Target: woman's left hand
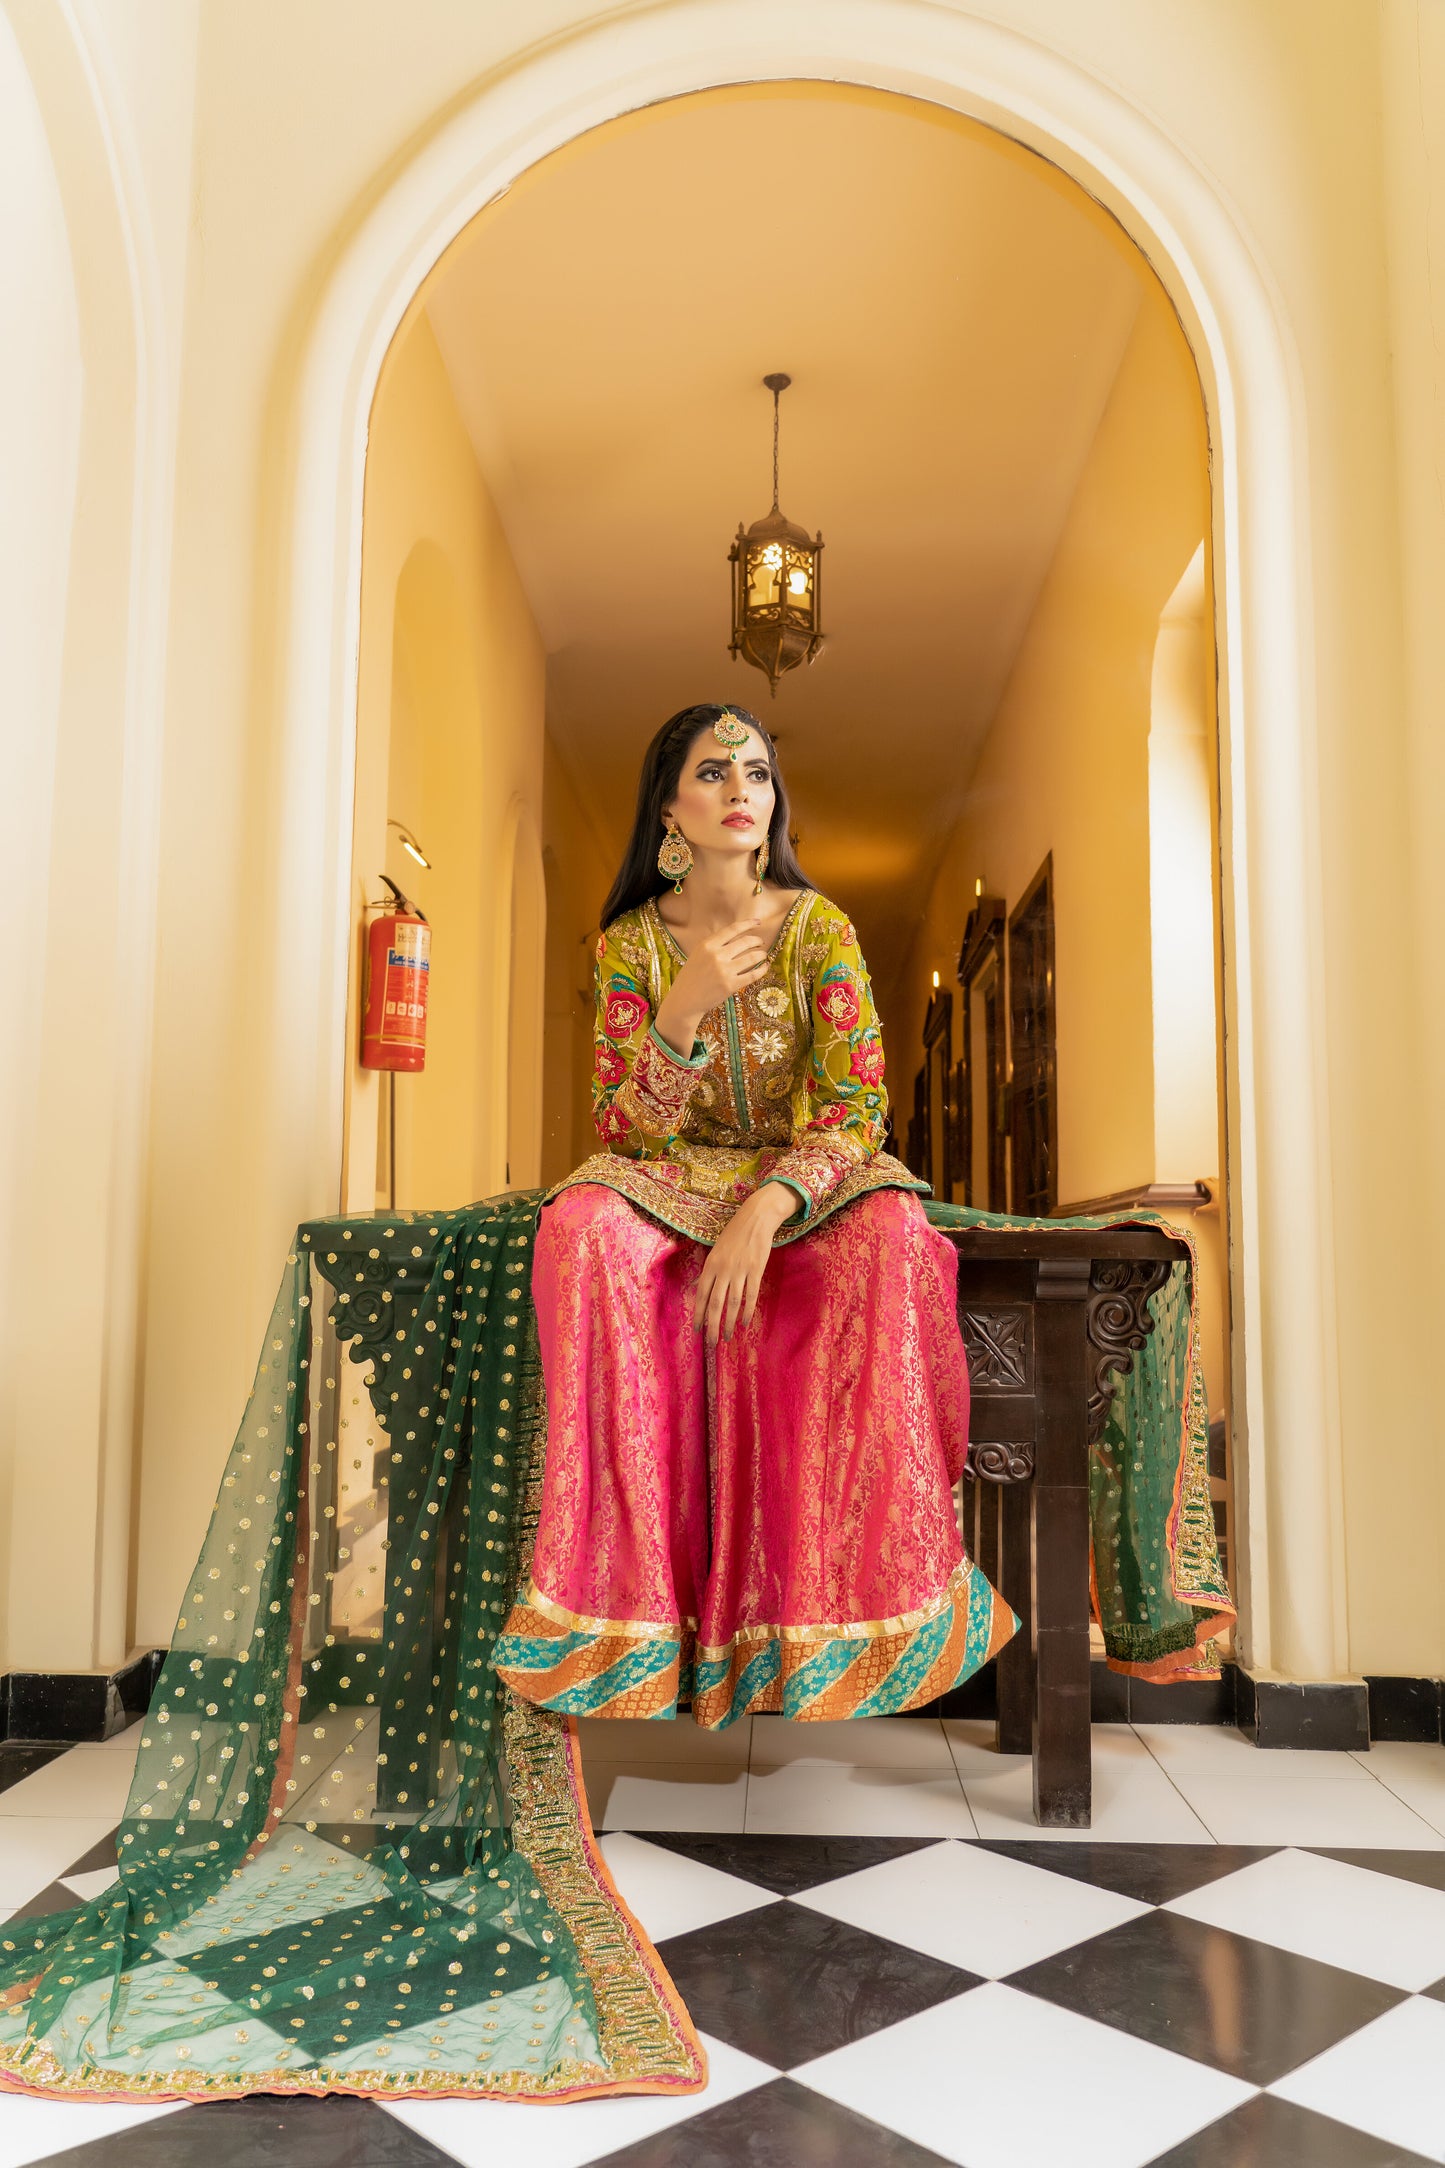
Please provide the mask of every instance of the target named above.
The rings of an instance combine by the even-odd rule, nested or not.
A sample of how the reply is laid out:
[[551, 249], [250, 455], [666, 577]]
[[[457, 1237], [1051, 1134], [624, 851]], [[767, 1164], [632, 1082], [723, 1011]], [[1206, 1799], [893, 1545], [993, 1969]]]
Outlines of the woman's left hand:
[[739, 1206], [731, 1221], [708, 1253], [695, 1293], [694, 1328], [706, 1332], [709, 1347], [715, 1347], [719, 1339], [730, 1340], [736, 1327], [748, 1325], [754, 1313], [763, 1275], [771, 1251], [773, 1234], [800, 1209], [798, 1194], [782, 1182], [766, 1182]]

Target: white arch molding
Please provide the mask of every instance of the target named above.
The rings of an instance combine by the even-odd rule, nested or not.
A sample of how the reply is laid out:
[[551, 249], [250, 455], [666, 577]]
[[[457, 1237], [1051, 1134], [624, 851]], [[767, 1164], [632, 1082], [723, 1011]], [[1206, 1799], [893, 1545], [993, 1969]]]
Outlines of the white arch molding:
[[1198, 165], [1127, 99], [1073, 62], [1011, 30], [920, 0], [673, 0], [642, 13], [581, 28], [494, 76], [438, 130], [365, 217], [341, 258], [312, 323], [299, 386], [286, 648], [282, 878], [290, 885], [281, 1030], [295, 1052], [298, 1099], [290, 1152], [339, 1180], [348, 950], [351, 774], [355, 730], [362, 502], [367, 419], [385, 351], [421, 282], [466, 223], [531, 164], [585, 131], [651, 102], [740, 81], [807, 79], [844, 82], [932, 101], [986, 124], [1046, 157], [1104, 205], [1146, 254], [1171, 295], [1197, 358], [1210, 420], [1219, 679], [1234, 1366], [1244, 1653], [1254, 1668], [1303, 1679], [1346, 1675], [1343, 1520], [1324, 1066], [1306, 474], [1291, 336], [1259, 258]]

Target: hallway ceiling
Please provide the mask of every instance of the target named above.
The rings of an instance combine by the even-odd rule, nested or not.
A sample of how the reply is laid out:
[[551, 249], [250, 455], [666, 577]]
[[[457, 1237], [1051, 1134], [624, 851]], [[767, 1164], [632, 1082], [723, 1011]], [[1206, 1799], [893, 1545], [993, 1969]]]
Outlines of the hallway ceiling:
[[[424, 296], [460, 411], [497, 505], [548, 652], [549, 728], [611, 851], [621, 852], [642, 746], [666, 715], [694, 699], [733, 699], [777, 727], [809, 874], [857, 917], [884, 1006], [1048, 568], [1142, 298], [1141, 274], [1107, 218], [1043, 161], [939, 109], [845, 88], [749, 86], [655, 106], [573, 144], [528, 174], [454, 245]], [[771, 403], [759, 380], [775, 368], [794, 377], [782, 405], [781, 508], [823, 537], [824, 657], [770, 693], [763, 675], [728, 656], [730, 539], [770, 504]]]

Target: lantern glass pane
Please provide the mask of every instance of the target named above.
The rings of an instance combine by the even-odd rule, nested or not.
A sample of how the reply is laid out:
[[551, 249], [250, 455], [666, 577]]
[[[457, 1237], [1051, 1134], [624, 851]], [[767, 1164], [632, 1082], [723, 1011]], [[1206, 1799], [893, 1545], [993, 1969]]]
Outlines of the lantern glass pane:
[[784, 574], [784, 552], [781, 544], [774, 542], [749, 548], [748, 556], [747, 608], [751, 610], [775, 606], [779, 602]]
[[785, 600], [790, 608], [811, 615], [812, 601], [813, 567], [810, 553], [789, 548], [786, 553], [785, 578]]

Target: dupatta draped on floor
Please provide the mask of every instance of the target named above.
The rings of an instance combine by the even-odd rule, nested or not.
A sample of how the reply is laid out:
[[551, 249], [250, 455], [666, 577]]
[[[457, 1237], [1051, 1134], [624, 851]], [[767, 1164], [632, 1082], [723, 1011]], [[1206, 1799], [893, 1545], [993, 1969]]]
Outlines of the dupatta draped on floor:
[[[692, 2093], [705, 2082], [705, 2059], [668, 1975], [613, 1888], [589, 1828], [572, 1720], [526, 1704], [503, 1688], [491, 1660], [510, 1602], [529, 1574], [546, 1427], [530, 1282], [539, 1195], [525, 1192], [456, 1211], [321, 1219], [298, 1229], [243, 1420], [143, 1729], [110, 1891], [74, 1910], [0, 1924], [0, 2086], [91, 2099], [213, 2098], [253, 2092], [467, 2095], [554, 2102], [616, 2092]], [[1204, 1430], [1188, 1267], [1160, 1293], [1148, 1358], [1116, 1397], [1112, 1447], [1097, 1457], [1094, 1551], [1112, 1660], [1137, 1666], [1161, 1637], [1178, 1653], [1229, 1607], [1198, 1509]]]

